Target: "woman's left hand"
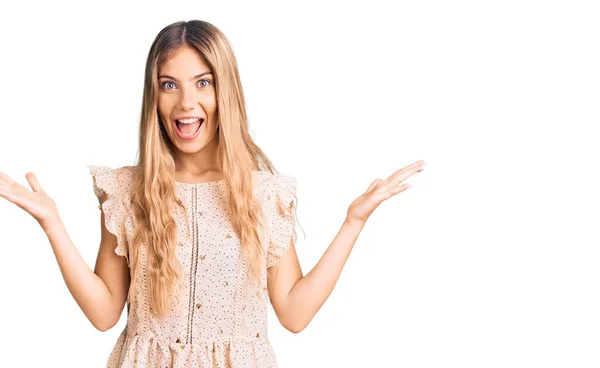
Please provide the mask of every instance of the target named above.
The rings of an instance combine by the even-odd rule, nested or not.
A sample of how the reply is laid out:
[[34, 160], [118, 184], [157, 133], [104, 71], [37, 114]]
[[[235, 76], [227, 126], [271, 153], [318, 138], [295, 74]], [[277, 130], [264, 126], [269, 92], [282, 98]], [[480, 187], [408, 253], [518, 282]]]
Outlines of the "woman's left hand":
[[373, 212], [382, 202], [403, 191], [411, 187], [408, 183], [399, 185], [412, 175], [423, 170], [425, 163], [422, 159], [395, 172], [385, 180], [379, 179], [375, 179], [370, 185], [366, 192], [352, 202], [348, 209], [347, 213], [346, 222], [356, 222], [364, 224]]

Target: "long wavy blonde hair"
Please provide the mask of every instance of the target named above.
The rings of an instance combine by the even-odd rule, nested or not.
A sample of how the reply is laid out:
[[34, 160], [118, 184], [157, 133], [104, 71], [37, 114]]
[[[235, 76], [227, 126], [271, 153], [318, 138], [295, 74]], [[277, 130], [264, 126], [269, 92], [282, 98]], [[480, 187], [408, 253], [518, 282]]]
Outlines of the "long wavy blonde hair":
[[174, 178], [175, 164], [172, 153], [173, 145], [164, 129], [157, 109], [158, 83], [157, 69], [180, 47], [186, 45], [196, 49], [210, 68], [215, 81], [217, 108], [217, 161], [222, 170], [226, 185], [226, 193], [233, 227], [241, 243], [242, 254], [251, 271], [250, 276], [258, 283], [264, 258], [264, 250], [260, 242], [259, 227], [264, 226], [262, 209], [253, 195], [252, 171], [267, 168], [273, 175], [276, 171], [273, 164], [251, 138], [248, 132], [245, 102], [235, 57], [226, 36], [210, 23], [198, 20], [173, 23], [160, 31], [151, 46], [146, 63], [140, 126], [138, 160], [136, 167], [131, 206], [134, 217], [135, 229], [131, 246], [131, 285], [128, 296], [130, 301], [134, 298], [134, 288], [139, 272], [138, 260], [142, 244], [146, 244], [150, 308], [156, 316], [168, 312], [170, 305], [169, 296], [176, 286], [181, 286], [180, 263], [176, 257], [177, 237], [177, 224], [173, 215], [176, 205], [183, 207], [183, 202], [177, 197]]

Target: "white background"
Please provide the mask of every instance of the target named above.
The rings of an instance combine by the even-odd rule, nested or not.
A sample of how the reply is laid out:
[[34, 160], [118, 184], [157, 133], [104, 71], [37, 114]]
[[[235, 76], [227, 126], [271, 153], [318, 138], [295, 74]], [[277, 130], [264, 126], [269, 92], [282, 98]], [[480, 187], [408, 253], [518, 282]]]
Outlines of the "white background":
[[[178, 20], [203, 19], [219, 27], [232, 42], [246, 96], [251, 134], [280, 170], [298, 178], [298, 216], [307, 238], [299, 231], [298, 253], [305, 274], [316, 263], [338, 231], [350, 203], [374, 180], [420, 159], [427, 161], [426, 169], [407, 180], [414, 187], [383, 203], [369, 219], [330, 298], [305, 330], [295, 335], [282, 328], [270, 309], [270, 336], [281, 367], [600, 367], [600, 195], [598, 127], [600, 87], [600, 14], [593, 1], [433, 1], [314, 3], [149, 2], [128, 7], [126, 1], [88, 5], [38, 1], [3, 5], [0, 12], [1, 88], [0, 170], [26, 186], [25, 173], [34, 172], [49, 195], [57, 202], [68, 233], [91, 268], [95, 264], [100, 238], [100, 214], [86, 165], [122, 166], [135, 163], [144, 65], [151, 42], [163, 27]], [[46, 236], [32, 216], [0, 197], [1, 367], [103, 367], [126, 319], [126, 311], [114, 329], [104, 333], [94, 330], [67, 290]]]

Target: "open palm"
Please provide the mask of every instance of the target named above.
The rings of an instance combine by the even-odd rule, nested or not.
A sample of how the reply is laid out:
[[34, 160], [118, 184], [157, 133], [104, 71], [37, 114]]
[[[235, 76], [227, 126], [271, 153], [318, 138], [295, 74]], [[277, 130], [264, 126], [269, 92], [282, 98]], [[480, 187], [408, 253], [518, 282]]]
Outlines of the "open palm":
[[385, 180], [379, 179], [375, 179], [364, 193], [352, 202], [347, 211], [347, 219], [350, 221], [358, 221], [364, 223], [373, 212], [382, 202], [403, 191], [411, 187], [408, 183], [400, 185], [402, 182], [412, 175], [423, 170], [425, 163], [422, 159], [398, 170]]
[[36, 177], [33, 173], [27, 173], [26, 178], [31, 188], [31, 190], [16, 182], [7, 175], [0, 171], [0, 197], [4, 198], [26, 211], [36, 219], [40, 225], [57, 214], [57, 208], [55, 203], [44, 191], [41, 187]]

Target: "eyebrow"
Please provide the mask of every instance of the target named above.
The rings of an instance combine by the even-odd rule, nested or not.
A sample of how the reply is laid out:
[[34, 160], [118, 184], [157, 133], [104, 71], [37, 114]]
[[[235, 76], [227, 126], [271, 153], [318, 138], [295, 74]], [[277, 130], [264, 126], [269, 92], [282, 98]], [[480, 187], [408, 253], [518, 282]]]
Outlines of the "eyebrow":
[[[198, 78], [205, 75], [210, 74], [212, 75], [212, 72], [208, 71], [197, 75], [190, 79], [191, 80]], [[173, 79], [171, 80], [177, 81], [177, 79], [171, 76], [163, 74], [158, 77], [158, 79], [164, 78], [169, 79]]]

